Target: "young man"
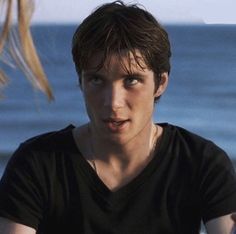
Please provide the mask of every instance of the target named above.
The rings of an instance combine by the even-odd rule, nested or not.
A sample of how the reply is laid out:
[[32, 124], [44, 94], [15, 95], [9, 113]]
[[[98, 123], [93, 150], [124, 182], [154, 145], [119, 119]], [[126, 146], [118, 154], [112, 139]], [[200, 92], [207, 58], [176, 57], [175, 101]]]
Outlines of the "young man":
[[135, 6], [127, 6], [119, 1], [102, 6], [84, 20], [75, 33], [72, 48], [73, 57], [80, 81], [90, 122], [80, 127], [70, 126], [62, 130], [35, 137], [23, 143], [12, 157], [1, 180], [0, 191], [0, 232], [4, 234], [65, 233], [103, 234], [107, 233], [128, 234], [184, 233], [189, 234], [199, 233], [201, 219], [205, 223], [208, 233], [213, 234], [233, 233], [233, 221], [230, 216], [236, 209], [236, 177], [231, 162], [225, 153], [213, 143], [184, 129], [168, 124], [154, 124], [152, 118], [155, 103], [166, 90], [170, 68], [170, 46], [167, 33], [149, 13]]

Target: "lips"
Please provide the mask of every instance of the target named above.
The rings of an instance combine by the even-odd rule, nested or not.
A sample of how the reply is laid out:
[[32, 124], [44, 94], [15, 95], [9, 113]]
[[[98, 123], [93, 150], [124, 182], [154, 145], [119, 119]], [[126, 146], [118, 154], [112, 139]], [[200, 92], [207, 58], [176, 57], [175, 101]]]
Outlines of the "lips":
[[109, 130], [110, 130], [114, 132], [120, 131], [125, 129], [125, 128], [130, 120], [129, 119], [113, 118], [106, 118], [108, 119], [104, 119], [103, 121]]

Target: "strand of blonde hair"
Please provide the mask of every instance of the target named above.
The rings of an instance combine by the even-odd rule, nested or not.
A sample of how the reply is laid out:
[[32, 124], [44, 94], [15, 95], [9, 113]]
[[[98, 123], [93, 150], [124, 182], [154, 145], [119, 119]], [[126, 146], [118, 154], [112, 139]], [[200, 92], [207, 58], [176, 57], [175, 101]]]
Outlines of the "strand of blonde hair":
[[[17, 12], [17, 28], [14, 29], [12, 20], [13, 14], [13, 0], [0, 0], [0, 6], [6, 3], [6, 12], [0, 36], [0, 59], [4, 62], [10, 64], [10, 62], [4, 60], [4, 51], [9, 54], [11, 58], [14, 62], [18, 68], [20, 68], [27, 78], [35, 88], [45, 93], [49, 100], [53, 100], [54, 99], [52, 91], [44, 71], [36, 50], [34, 44], [30, 30], [30, 23], [34, 9], [34, 4], [33, 0], [16, 0]], [[4, 71], [0, 68], [0, 86], [4, 86], [8, 80], [7, 76]]]

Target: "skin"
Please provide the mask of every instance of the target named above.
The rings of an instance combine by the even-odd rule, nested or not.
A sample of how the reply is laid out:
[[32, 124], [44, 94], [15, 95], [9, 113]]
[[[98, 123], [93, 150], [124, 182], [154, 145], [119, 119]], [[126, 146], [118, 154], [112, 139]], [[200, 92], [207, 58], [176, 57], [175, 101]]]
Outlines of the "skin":
[[[235, 234], [236, 232], [236, 220], [233, 220], [231, 216], [231, 214], [223, 216], [222, 216], [218, 218], [214, 219], [213, 219], [209, 221], [205, 224], [207, 232], [207, 233], [212, 234]], [[234, 218], [235, 216], [236, 214], [234, 214]]]
[[14, 222], [8, 219], [2, 218], [0, 216], [0, 233], [3, 234], [35, 234], [36, 232], [36, 230], [32, 228], [25, 225]]

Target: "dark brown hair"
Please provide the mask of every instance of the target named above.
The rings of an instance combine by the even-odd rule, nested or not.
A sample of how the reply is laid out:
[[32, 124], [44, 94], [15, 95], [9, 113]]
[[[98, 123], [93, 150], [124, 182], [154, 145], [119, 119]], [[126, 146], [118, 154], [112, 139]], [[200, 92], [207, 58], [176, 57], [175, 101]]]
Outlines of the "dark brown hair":
[[170, 44], [167, 33], [164, 29], [150, 13], [134, 4], [135, 5], [126, 5], [121, 1], [117, 1], [105, 4], [99, 7], [82, 22], [77, 29], [74, 34], [72, 42], [72, 52], [73, 58], [76, 68], [78, 74], [81, 75], [82, 71], [87, 68], [88, 63], [92, 56], [98, 52], [102, 54], [102, 60], [98, 67], [98, 69], [102, 67], [106, 59], [113, 54], [116, 54], [121, 57], [121, 52], [127, 51], [127, 57], [131, 53], [134, 57], [137, 63], [141, 66], [136, 55], [137, 50], [140, 52], [147, 66], [154, 72], [156, 79], [159, 79], [161, 73], [166, 72], [170, 73], [170, 59], [171, 53], [170, 48]]

